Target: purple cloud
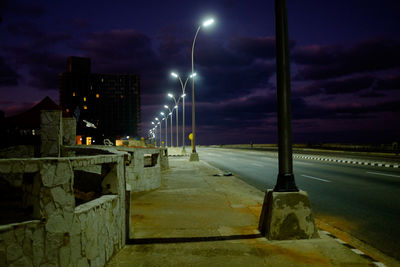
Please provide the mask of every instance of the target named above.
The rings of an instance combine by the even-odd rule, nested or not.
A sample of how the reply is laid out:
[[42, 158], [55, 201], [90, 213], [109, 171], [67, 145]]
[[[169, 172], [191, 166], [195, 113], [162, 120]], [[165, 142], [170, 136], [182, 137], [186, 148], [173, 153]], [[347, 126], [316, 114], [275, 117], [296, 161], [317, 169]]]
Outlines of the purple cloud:
[[299, 48], [293, 52], [292, 57], [296, 63], [301, 64], [295, 79], [304, 80], [317, 80], [333, 78], [355, 73], [360, 73], [370, 71], [386, 70], [400, 66], [400, 44], [397, 40], [383, 39], [373, 39], [371, 40], [363, 41], [348, 49], [336, 45], [332, 46], [324, 46], [320, 47], [315, 45], [314, 46]]
[[367, 89], [371, 87], [375, 80], [374, 76], [368, 75], [360, 75], [362, 76], [357, 76], [349, 78], [338, 80], [333, 80], [317, 81], [309, 85], [301, 87], [298, 91], [297, 89], [294, 94], [298, 96], [309, 96], [313, 95], [322, 94], [332, 95], [339, 94], [352, 93], [360, 91], [364, 89]]

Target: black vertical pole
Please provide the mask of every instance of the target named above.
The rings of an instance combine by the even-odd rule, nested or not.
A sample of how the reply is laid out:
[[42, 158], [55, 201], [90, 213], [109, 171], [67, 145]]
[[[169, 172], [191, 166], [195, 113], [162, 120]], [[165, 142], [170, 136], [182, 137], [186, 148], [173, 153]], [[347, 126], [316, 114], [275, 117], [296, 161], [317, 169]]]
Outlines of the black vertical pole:
[[287, 22], [286, 0], [275, 0], [276, 39], [276, 61], [278, 109], [278, 135], [279, 157], [279, 172], [274, 190], [277, 192], [288, 192], [299, 191], [295, 183], [293, 172], [292, 155], [291, 130], [291, 98], [290, 94], [291, 90], [290, 83], [290, 73], [288, 29]]

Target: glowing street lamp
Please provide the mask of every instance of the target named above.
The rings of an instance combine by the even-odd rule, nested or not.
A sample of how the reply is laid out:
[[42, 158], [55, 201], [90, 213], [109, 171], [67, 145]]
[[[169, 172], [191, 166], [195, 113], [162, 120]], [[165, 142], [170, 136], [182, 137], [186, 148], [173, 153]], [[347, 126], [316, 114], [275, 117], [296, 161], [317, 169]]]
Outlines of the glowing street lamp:
[[[190, 161], [197, 161], [199, 160], [198, 155], [196, 151], [196, 138], [195, 117], [195, 108], [194, 87], [194, 79], [192, 79], [192, 136], [193, 134], [192, 141], [192, 152], [190, 156]], [[214, 19], [210, 18], [210, 19], [205, 20], [202, 25], [199, 25], [193, 40], [191, 56], [191, 64], [192, 74], [194, 74], [194, 49], [197, 36], [202, 26], [207, 27], [213, 24], [214, 23]]]
[[165, 134], [165, 146], [168, 147], [168, 136], [167, 132], [168, 134], [167, 121], [167, 114], [166, 116], [164, 112], [160, 112], [160, 113], [164, 118], [161, 120], [165, 120], [166, 133]]
[[[182, 91], [182, 96], [181, 94], [182, 99], [183, 111], [182, 117], [183, 115], [182, 132], [182, 141], [183, 143], [182, 154], [186, 154], [185, 145], [185, 99], [184, 97], [186, 96], [185, 91], [187, 82], [189, 78], [192, 78], [196, 76], [196, 73], [193, 73], [187, 77], [184, 83], [179, 75], [173, 72], [171, 72], [171, 75], [174, 77], [179, 79], [181, 85]], [[175, 102], [177, 102], [176, 99]], [[174, 96], [169, 96], [172, 97]], [[176, 104], [177, 106], [177, 103]]]
[[171, 127], [169, 128], [171, 128], [170, 133], [171, 131], [170, 141], [171, 139], [171, 147], [173, 147], [173, 132], [172, 134], [173, 130], [172, 120], [173, 108], [172, 110], [168, 107], [170, 106], [165, 105], [163, 106], [171, 112], [168, 114], [170, 117], [170, 123]]
[[[177, 101], [173, 94], [169, 93], [168, 92], [168, 97], [172, 98], [173, 99], [175, 104], [174, 109], [176, 109], [176, 146], [179, 147], [179, 128], [178, 124], [179, 118], [178, 120], [179, 113], [178, 106], [179, 108], [179, 103], [181, 98], [183, 99], [185, 95], [186, 94], [181, 95]], [[172, 123], [171, 126], [172, 128]], [[171, 142], [172, 144], [172, 141]]]
[[157, 121], [157, 125], [160, 125], [160, 136], [159, 145], [161, 148], [161, 138], [162, 140], [161, 135], [162, 130], [161, 129], [161, 125], [160, 121], [156, 116], [155, 120]]

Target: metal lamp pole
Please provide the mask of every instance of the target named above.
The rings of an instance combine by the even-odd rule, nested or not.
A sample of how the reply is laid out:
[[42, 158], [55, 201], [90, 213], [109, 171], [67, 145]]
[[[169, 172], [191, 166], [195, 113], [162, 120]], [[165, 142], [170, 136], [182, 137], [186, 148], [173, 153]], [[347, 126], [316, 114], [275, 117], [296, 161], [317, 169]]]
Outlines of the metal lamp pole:
[[156, 124], [159, 124], [160, 126], [160, 133], [159, 146], [161, 147], [161, 124], [159, 119], [157, 118], [154, 119], [159, 122]]
[[173, 147], [173, 129], [172, 120], [173, 110], [172, 110], [166, 105], [163, 106], [171, 112], [168, 114], [170, 117], [170, 122], [171, 128], [170, 133], [171, 131], [170, 141], [171, 139], [171, 145], [169, 146]]
[[161, 115], [165, 117], [161, 120], [165, 120], [166, 133], [165, 134], [165, 147], [168, 147], [168, 135], [167, 120], [167, 114], [166, 116], [164, 112], [160, 112]]
[[291, 109], [291, 102], [290, 73], [288, 28], [286, 6], [286, 0], [275, 0], [276, 28], [276, 45], [277, 87], [278, 109], [278, 133], [279, 155], [279, 172], [276, 184], [274, 188], [274, 192], [292, 192], [299, 191], [295, 183], [293, 172], [292, 152]]
[[170, 74], [174, 77], [179, 79], [181, 85], [182, 91], [182, 95], [183, 107], [183, 111], [182, 118], [183, 116], [182, 133], [182, 140], [183, 144], [182, 153], [184, 154], [186, 153], [185, 146], [185, 99], [184, 97], [186, 96], [185, 91], [187, 83], [189, 78], [192, 78], [197, 74], [193, 73], [188, 77], [186, 79], [184, 83], [179, 75], [173, 72]]
[[[193, 137], [192, 141], [193, 143], [192, 154], [196, 154], [196, 137], [195, 118], [195, 107], [194, 88], [194, 79], [192, 79], [192, 131]], [[194, 49], [197, 36], [202, 26], [206, 27], [214, 23], [214, 19], [207, 19], [203, 24], [199, 26], [194, 37], [192, 45], [191, 58], [191, 65], [192, 75], [194, 72]], [[194, 158], [191, 158], [191, 160], [194, 160], [198, 161], [198, 157]]]
[[178, 135], [179, 130], [178, 121], [179, 121], [178, 116], [179, 118], [179, 108], [178, 110], [180, 99], [183, 98], [185, 96], [184, 94], [178, 98], [178, 101], [174, 96], [174, 95], [169, 93], [168, 96], [173, 99], [175, 104], [174, 109], [176, 109], [176, 146], [179, 147], [179, 133]]

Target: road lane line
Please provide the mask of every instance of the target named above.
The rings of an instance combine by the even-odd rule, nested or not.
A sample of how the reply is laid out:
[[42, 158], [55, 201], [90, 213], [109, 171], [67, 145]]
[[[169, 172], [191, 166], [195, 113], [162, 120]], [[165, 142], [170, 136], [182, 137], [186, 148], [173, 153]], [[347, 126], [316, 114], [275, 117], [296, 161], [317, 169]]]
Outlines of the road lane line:
[[313, 163], [309, 163], [303, 162], [296, 161], [292, 162], [295, 164], [304, 165], [315, 166], [315, 164]]
[[323, 181], [326, 182], [332, 182], [328, 180], [315, 177], [306, 175], [300, 175], [307, 178]]
[[374, 172], [367, 172], [365, 173], [380, 175], [394, 177], [400, 177], [399, 175], [395, 175], [382, 173]]

